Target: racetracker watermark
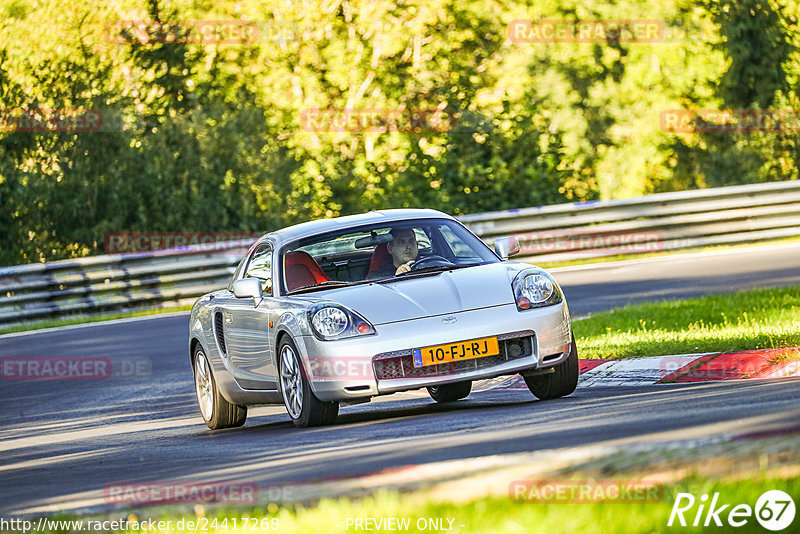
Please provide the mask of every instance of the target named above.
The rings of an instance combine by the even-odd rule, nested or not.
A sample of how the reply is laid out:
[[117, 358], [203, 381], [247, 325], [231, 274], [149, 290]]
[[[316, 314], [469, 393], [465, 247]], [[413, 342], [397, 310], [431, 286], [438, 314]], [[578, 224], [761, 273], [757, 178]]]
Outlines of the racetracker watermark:
[[237, 504], [254, 504], [258, 501], [259, 491], [258, 485], [252, 482], [181, 482], [160, 481], [156, 482], [115, 482], [104, 486], [104, 499], [107, 504], [142, 505], [163, 504], [195, 504], [214, 503]]
[[291, 21], [269, 21], [259, 23], [262, 38], [267, 42], [271, 41], [277, 43], [294, 41], [295, 42], [304, 42], [327, 41], [333, 39], [334, 33], [330, 24], [322, 25], [310, 23]]
[[196, 20], [174, 21], [130, 20], [119, 20], [107, 24], [105, 28], [106, 41], [117, 44], [137, 44], [141, 45], [154, 44], [235, 44], [239, 45], [252, 44], [259, 38], [259, 28], [258, 23], [232, 20]]
[[453, 113], [436, 109], [422, 110], [404, 110], [388, 109], [310, 109], [302, 110], [300, 114], [300, 122], [303, 130], [311, 132], [371, 132], [384, 133], [389, 132], [422, 133], [448, 132], [454, 130], [456, 121]]
[[664, 250], [664, 237], [662, 233], [657, 231], [645, 232], [634, 232], [611, 234], [593, 234], [582, 232], [578, 230], [555, 230], [522, 234], [516, 236], [520, 246], [520, 253], [526, 255], [534, 255], [564, 252], [592, 254], [601, 253], [610, 255], [617, 254], [634, 254], [659, 251]]
[[679, 109], [677, 110], [665, 110], [660, 115], [660, 126], [662, 130], [669, 133], [800, 133], [800, 111], [796, 110], [693, 110]]
[[[191, 247], [199, 252], [222, 251], [227, 251], [231, 249], [230, 242], [244, 241], [250, 244], [262, 234], [243, 232], [112, 232], [104, 235], [104, 249], [107, 254], [142, 252], [169, 249], [183, 249]], [[236, 247], [244, 244], [237, 242]]]
[[649, 19], [614, 20], [606, 19], [576, 21], [552, 19], [540, 20], [514, 20], [509, 25], [509, 39], [515, 43], [604, 43], [609, 42], [632, 43], [652, 43], [661, 42], [664, 38], [664, 25], [662, 21]]
[[112, 374], [112, 367], [111, 360], [107, 357], [26, 357], [4, 357], [0, 359], [3, 380], [104, 380], [110, 378]]
[[422, 517], [418, 518], [406, 517], [346, 517], [344, 526], [346, 531], [408, 531], [414, 529], [418, 531], [447, 532], [452, 531], [456, 520], [454, 517]]
[[754, 508], [747, 504], [737, 504], [723, 503], [718, 492], [711, 496], [704, 494], [697, 498], [692, 493], [677, 493], [668, 521], [667, 526], [672, 527], [674, 523], [686, 527], [688, 522], [684, 515], [688, 514], [692, 526], [737, 528], [747, 525], [754, 514], [758, 523], [764, 528], [771, 531], [781, 531], [787, 529], [794, 520], [796, 512], [795, 504], [791, 496], [781, 490], [770, 490], [762, 494], [757, 500]]
[[[80, 520], [64, 519], [53, 519], [46, 517], [40, 517], [36, 519], [24, 519], [12, 518], [7, 520], [0, 516], [0, 532], [18, 532], [25, 534], [32, 532], [79, 532], [83, 531], [100, 533], [105, 531], [118, 532], [138, 532], [148, 530], [155, 530], [158, 525], [157, 521], [146, 522], [147, 520], [141, 522], [130, 519], [93, 519]], [[154, 528], [147, 529], [147, 525]]]
[[12, 356], [0, 358], [0, 376], [2, 380], [15, 381], [50, 380], [103, 380], [121, 378], [131, 378], [136, 379], [152, 377], [152, 361], [147, 357], [142, 356], [124, 357], [118, 357], [113, 360], [107, 357], [40, 357]]
[[628, 503], [655, 502], [663, 500], [663, 485], [655, 482], [639, 480], [516, 480], [509, 485], [509, 495], [512, 500], [518, 502], [565, 503], [623, 502]]
[[694, 358], [685, 356], [667, 357], [660, 359], [659, 368], [661, 379], [667, 382], [677, 381], [682, 382], [701, 382], [752, 377], [756, 378], [764, 373], [769, 377], [771, 366], [770, 360], [774, 358], [792, 360], [800, 356], [798, 349], [790, 348], [786, 349], [768, 349], [763, 352], [757, 351], [734, 352], [721, 355], [714, 353], [698, 358]]
[[60, 132], [71, 132], [80, 133], [100, 131], [103, 125], [103, 113], [96, 109], [4, 109], [0, 110], [0, 132], [30, 132], [37, 133]]
[[371, 356], [340, 356], [332, 358], [315, 356], [310, 356], [308, 369], [311, 379], [318, 381], [361, 380], [374, 380], [375, 376], [373, 372]]

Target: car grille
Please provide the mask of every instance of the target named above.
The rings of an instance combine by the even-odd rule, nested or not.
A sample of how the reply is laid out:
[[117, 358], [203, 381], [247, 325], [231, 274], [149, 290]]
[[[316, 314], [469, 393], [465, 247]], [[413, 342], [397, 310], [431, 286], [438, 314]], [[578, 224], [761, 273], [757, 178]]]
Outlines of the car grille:
[[414, 367], [411, 349], [379, 354], [373, 357], [373, 366], [376, 378], [380, 380], [408, 378], [420, 378], [450, 375], [477, 370], [489, 368], [506, 362], [531, 356], [533, 352], [533, 342], [535, 334], [531, 331], [522, 331], [498, 335], [500, 354], [494, 356], [451, 362], [417, 368]]
[[226, 356], [226, 348], [224, 336], [223, 317], [222, 312], [216, 312], [214, 316], [214, 328], [218, 344], [221, 352], [223, 356]]

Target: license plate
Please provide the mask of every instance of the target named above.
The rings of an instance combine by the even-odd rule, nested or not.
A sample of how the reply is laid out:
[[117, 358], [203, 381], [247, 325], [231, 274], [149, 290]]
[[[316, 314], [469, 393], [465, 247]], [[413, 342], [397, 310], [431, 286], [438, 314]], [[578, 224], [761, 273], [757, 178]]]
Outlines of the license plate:
[[496, 337], [484, 338], [433, 346], [412, 349], [414, 367], [421, 367], [443, 363], [465, 360], [495, 355], [499, 354], [499, 345]]

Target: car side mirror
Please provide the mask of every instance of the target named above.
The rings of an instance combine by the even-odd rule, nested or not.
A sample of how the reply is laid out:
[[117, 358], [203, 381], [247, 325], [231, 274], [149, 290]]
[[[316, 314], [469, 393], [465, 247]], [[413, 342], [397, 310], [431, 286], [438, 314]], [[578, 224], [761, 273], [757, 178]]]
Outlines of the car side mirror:
[[263, 299], [263, 293], [261, 283], [261, 281], [255, 278], [248, 277], [235, 281], [233, 285], [233, 293], [236, 298], [253, 298], [253, 302], [255, 307], [259, 305]]
[[494, 245], [494, 249], [498, 256], [505, 260], [512, 256], [517, 255], [520, 251], [520, 245], [516, 237], [511, 236], [507, 237], [502, 237], [495, 240]]

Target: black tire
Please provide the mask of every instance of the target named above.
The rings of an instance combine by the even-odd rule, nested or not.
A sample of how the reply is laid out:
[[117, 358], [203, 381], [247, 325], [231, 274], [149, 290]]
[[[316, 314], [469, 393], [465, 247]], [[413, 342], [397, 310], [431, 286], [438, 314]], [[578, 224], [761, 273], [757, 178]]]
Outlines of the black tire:
[[[218, 389], [210, 363], [201, 345], [197, 344], [193, 356], [193, 369], [195, 381], [195, 391], [202, 418], [208, 427], [213, 430], [243, 426], [246, 420], [248, 407], [233, 404], [227, 401]], [[207, 402], [204, 408], [204, 398]]]
[[445, 384], [437, 386], [427, 387], [427, 389], [431, 397], [438, 403], [444, 403], [453, 402], [467, 397], [471, 391], [472, 381], [466, 381], [449, 384]]
[[[278, 361], [279, 383], [281, 392], [287, 412], [295, 425], [301, 428], [333, 424], [338, 414], [339, 402], [325, 402], [318, 399], [311, 389], [296, 346], [291, 338], [285, 336], [281, 341], [278, 348]], [[298, 400], [296, 393], [299, 390], [301, 394]], [[296, 367], [292, 368], [292, 362]]]
[[577, 386], [579, 373], [577, 345], [573, 334], [571, 341], [571, 350], [566, 360], [562, 363], [554, 367], [554, 372], [550, 374], [537, 375], [531, 376], [523, 376], [527, 386], [533, 395], [542, 400], [554, 399], [568, 395], [574, 392]]

